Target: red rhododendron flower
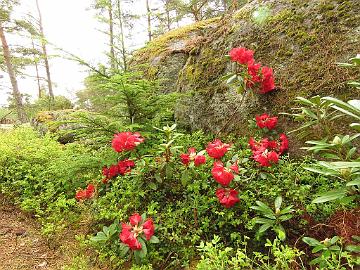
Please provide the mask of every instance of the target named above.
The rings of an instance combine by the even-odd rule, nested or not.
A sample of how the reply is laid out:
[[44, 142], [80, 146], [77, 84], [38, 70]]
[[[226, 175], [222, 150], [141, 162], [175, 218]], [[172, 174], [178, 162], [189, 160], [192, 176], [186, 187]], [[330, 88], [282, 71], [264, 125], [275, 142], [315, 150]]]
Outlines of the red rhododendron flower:
[[228, 150], [230, 146], [229, 144], [222, 143], [221, 140], [217, 139], [210, 143], [209, 143], [206, 149], [207, 152], [209, 156], [215, 159], [219, 159], [223, 157]]
[[127, 173], [131, 172], [131, 169], [136, 166], [135, 165], [134, 161], [126, 159], [125, 160], [119, 161], [118, 164], [118, 173], [121, 175], [125, 175]]
[[266, 66], [263, 66], [261, 70], [262, 76], [260, 94], [264, 94], [271, 91], [275, 89], [275, 86], [273, 74], [273, 70], [270, 68]]
[[114, 135], [114, 139], [112, 141], [112, 147], [116, 152], [120, 152], [133, 150], [136, 146], [143, 142], [144, 140], [139, 133], [135, 132], [136, 133], [126, 132], [122, 132]]
[[223, 186], [228, 186], [230, 183], [234, 178], [234, 176], [230, 169], [223, 166], [223, 163], [219, 161], [215, 162], [214, 161], [214, 165], [211, 172], [212, 172], [212, 175], [217, 182]]
[[238, 174], [239, 173], [239, 169], [237, 161], [235, 163], [230, 166], [230, 169], [236, 173]]
[[78, 201], [92, 198], [95, 192], [95, 186], [93, 184], [89, 184], [85, 190], [81, 189], [77, 191], [75, 197]]
[[281, 154], [285, 153], [288, 149], [289, 145], [288, 139], [286, 135], [282, 133], [279, 138], [280, 140], [280, 144], [279, 153]]
[[197, 155], [196, 157], [195, 155], [194, 161], [194, 165], [197, 166], [201, 165], [202, 164], [206, 163], [206, 157], [203, 155]]
[[136, 239], [140, 236], [143, 237], [143, 235], [148, 242], [154, 234], [155, 230], [155, 227], [151, 218], [147, 219], [144, 223], [140, 223], [142, 222], [142, 218], [139, 214], [135, 213], [129, 218], [130, 220], [130, 224], [122, 223], [122, 230], [119, 235], [120, 240], [125, 244], [129, 246], [130, 249], [135, 250], [141, 250], [142, 248], [141, 243]]
[[270, 165], [278, 163], [279, 159], [279, 154], [274, 151], [270, 151], [266, 150], [263, 152], [256, 152], [253, 157], [255, 161], [256, 161], [261, 165], [259, 166], [267, 167], [272, 166]]
[[109, 181], [108, 180], [116, 177], [119, 175], [124, 175], [127, 173], [131, 172], [131, 169], [136, 166], [135, 165], [134, 161], [127, 159], [120, 161], [116, 164], [112, 165], [108, 168], [106, 167], [103, 168], [102, 172], [105, 177], [106, 177], [103, 181], [104, 185], [105, 184]]
[[132, 227], [127, 224], [123, 223], [122, 224], [122, 230], [119, 235], [120, 240], [125, 244], [129, 246], [130, 249], [135, 250], [141, 250], [142, 248], [141, 244], [138, 240], [136, 234], [132, 231]]
[[270, 130], [274, 129], [276, 127], [278, 120], [278, 118], [276, 117], [271, 117], [267, 114], [265, 113], [260, 116], [257, 115], [255, 118], [256, 118], [256, 123], [259, 128], [266, 128]]
[[221, 188], [216, 190], [216, 195], [218, 198], [220, 203], [227, 208], [230, 208], [235, 204], [241, 200], [238, 197], [238, 191], [237, 191], [233, 189], [225, 189]]
[[89, 184], [87, 187], [86, 192], [86, 197], [89, 198], [90, 198], [94, 195], [95, 191], [95, 186], [93, 184]]
[[250, 147], [253, 152], [253, 153], [258, 152], [264, 152], [269, 146], [269, 139], [267, 138], [262, 139], [260, 142], [255, 141], [254, 138], [251, 137], [249, 141], [249, 143]]
[[272, 150], [276, 150], [278, 149], [278, 145], [279, 145], [277, 141], [271, 140], [273, 141], [268, 140], [267, 144], [267, 148]]
[[200, 165], [205, 163], [206, 162], [206, 158], [204, 155], [198, 154], [196, 153], [196, 149], [194, 148], [189, 148], [187, 154], [181, 154], [180, 156], [181, 160], [184, 165], [189, 165], [191, 161], [194, 161], [194, 165], [196, 166], [200, 166]]
[[247, 69], [248, 73], [250, 77], [250, 81], [249, 79], [246, 84], [247, 86], [247, 87], [251, 88], [255, 83], [259, 83], [261, 80], [259, 73], [260, 67], [261, 69], [261, 64], [259, 63], [255, 63], [254, 61], [250, 63], [249, 62]]
[[109, 179], [108, 178], [104, 178], [102, 181], [103, 184], [107, 184], [109, 181]]
[[102, 174], [107, 177], [109, 173], [109, 168], [108, 170], [107, 166], [104, 166], [102, 169]]
[[86, 190], [79, 190], [77, 191], [75, 196], [76, 200], [80, 201], [81, 200], [85, 200], [86, 198]]
[[182, 154], [180, 155], [181, 161], [184, 165], [188, 165], [190, 162], [190, 155], [188, 154]]
[[108, 173], [107, 178], [111, 179], [115, 177], [119, 174], [119, 169], [118, 165], [111, 165], [108, 171]]
[[129, 219], [131, 224], [132, 225], [134, 226], [139, 224], [141, 222], [142, 218], [139, 214], [136, 213], [132, 215], [132, 217], [131, 215]]
[[155, 230], [155, 227], [153, 223], [152, 218], [151, 220], [150, 218], [146, 220], [143, 225], [143, 231], [146, 238], [146, 240], [148, 240], [149, 241], [154, 234]]
[[253, 58], [254, 52], [243, 47], [238, 47], [240, 48], [234, 48], [230, 50], [229, 54], [232, 62], [237, 62], [240, 64], [248, 64], [253, 62], [254, 61]]

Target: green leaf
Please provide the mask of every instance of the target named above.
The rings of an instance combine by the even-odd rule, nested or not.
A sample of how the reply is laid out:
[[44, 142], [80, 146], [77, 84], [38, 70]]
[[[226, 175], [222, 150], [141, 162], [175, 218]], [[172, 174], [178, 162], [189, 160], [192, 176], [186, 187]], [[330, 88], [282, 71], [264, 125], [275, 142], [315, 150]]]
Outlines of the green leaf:
[[166, 166], [166, 177], [167, 179], [171, 179], [173, 175], [173, 170], [172, 165], [168, 164]]
[[342, 249], [338, 246], [336, 245], [334, 246], [329, 247], [329, 250], [336, 251], [338, 251]]
[[275, 222], [274, 220], [270, 219], [263, 218], [257, 217], [255, 218], [254, 219], [255, 223], [260, 224], [274, 224]]
[[286, 238], [286, 234], [285, 230], [281, 224], [277, 225], [279, 226], [273, 228], [273, 229], [277, 234], [278, 238], [282, 241], [284, 241]]
[[157, 190], [158, 187], [157, 186], [155, 183], [151, 182], [152, 183], [148, 183], [150, 184], [148, 185], [150, 189], [155, 190]]
[[303, 239], [303, 243], [304, 242], [310, 246], [315, 246], [322, 245], [320, 244], [322, 243], [317, 240], [313, 238], [309, 237], [303, 237], [302, 241]]
[[360, 168], [360, 162], [353, 161], [351, 162], [331, 162], [327, 163], [331, 166], [333, 166], [337, 168], [335, 169], [339, 169], [356, 168]]
[[316, 114], [309, 109], [305, 108], [302, 108], [303, 112], [307, 115], [313, 119], [316, 119], [317, 121], [318, 118]]
[[286, 221], [292, 218], [294, 216], [290, 214], [287, 215], [281, 215], [279, 218], [280, 221]]
[[120, 258], [124, 258], [130, 249], [128, 246], [122, 243], [120, 245]]
[[282, 210], [280, 211], [280, 215], [282, 215], [294, 212], [295, 211], [291, 208], [294, 206], [290, 205], [288, 206]]
[[149, 241], [151, 243], [159, 243], [160, 242], [158, 238], [159, 237], [157, 237], [153, 235]]
[[331, 192], [324, 193], [320, 195], [319, 196], [319, 197], [313, 200], [312, 203], [322, 203], [338, 199], [343, 198], [346, 194], [346, 189], [340, 189], [342, 190], [329, 191]]
[[275, 199], [275, 204], [274, 202], [275, 206], [275, 209], [280, 209], [281, 207], [282, 202], [282, 198], [283, 197], [279, 196]]
[[309, 171], [321, 174], [328, 176], [334, 176], [338, 175], [338, 173], [337, 171], [333, 169], [329, 169], [324, 167], [320, 167], [315, 165], [316, 166], [303, 166], [304, 169]]
[[162, 183], [163, 181], [162, 177], [161, 177], [160, 173], [156, 173], [155, 175], [155, 179], [156, 179], [158, 183]]
[[261, 234], [262, 234], [272, 226], [272, 224], [266, 223], [261, 226], [260, 227], [258, 230], [258, 233]]
[[188, 180], [190, 180], [190, 176], [188, 170], [187, 170], [183, 171], [183, 172], [181, 176], [181, 183], [184, 187], [188, 185], [190, 181]]
[[360, 131], [360, 123], [353, 123], [349, 125], [351, 126], [349, 127], [351, 127], [357, 131]]
[[358, 245], [347, 245], [345, 248], [347, 251], [355, 253], [360, 253], [360, 246]]
[[314, 103], [307, 99], [302, 97], [296, 97], [296, 102], [304, 105], [312, 106], [316, 105]]
[[105, 242], [109, 239], [108, 238], [105, 234], [105, 233], [102, 232], [98, 232], [97, 235], [90, 238], [90, 241], [97, 242]]
[[258, 205], [262, 212], [270, 214], [270, 213], [273, 214], [273, 210], [268, 206], [262, 202], [260, 201], [256, 201], [257, 206]]
[[312, 253], [316, 253], [322, 250], [326, 249], [326, 246], [322, 244], [316, 246], [312, 249]]
[[332, 245], [336, 243], [338, 241], [339, 241], [340, 238], [337, 236], [335, 236], [331, 238], [330, 242]]
[[357, 179], [356, 179], [347, 183], [346, 182], [346, 186], [352, 186], [359, 185], [360, 187], [360, 178], [359, 178]]
[[232, 75], [230, 78], [227, 79], [226, 83], [229, 84], [233, 83], [236, 78], [237, 78], [237, 74]]
[[138, 240], [141, 244], [142, 248], [139, 252], [139, 257], [142, 259], [146, 257], [147, 253], [147, 249], [145, 241], [141, 238], [138, 238]]

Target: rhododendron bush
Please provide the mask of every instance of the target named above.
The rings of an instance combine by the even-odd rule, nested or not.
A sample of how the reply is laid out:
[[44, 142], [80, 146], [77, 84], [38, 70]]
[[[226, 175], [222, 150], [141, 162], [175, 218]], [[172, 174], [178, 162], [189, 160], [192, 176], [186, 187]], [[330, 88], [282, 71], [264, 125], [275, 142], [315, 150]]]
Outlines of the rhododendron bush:
[[[237, 259], [243, 258], [262, 269], [258, 263], [267, 261], [266, 268], [279, 269], [285, 265], [300, 267], [302, 262], [307, 268], [311, 259], [317, 256], [299, 244], [304, 235], [316, 240], [309, 243], [320, 247], [337, 234], [343, 238], [339, 243], [340, 250], [346, 250], [341, 244], [350, 245], [354, 253], [355, 241], [352, 236], [356, 233], [358, 182], [356, 139], [358, 135], [344, 136], [336, 135], [333, 140], [309, 141], [311, 149], [325, 154], [322, 158], [332, 158], [334, 162], [320, 161], [314, 164], [313, 157], [293, 157], [291, 153], [299, 154], [290, 132], [281, 128], [287, 125], [282, 117], [265, 110], [258, 109], [249, 119], [249, 127], [240, 134], [206, 134], [202, 131], [187, 132], [178, 128], [175, 123], [161, 128], [145, 125], [116, 126], [119, 131], [107, 133], [99, 146], [94, 147], [84, 140], [62, 146], [49, 136], [41, 137], [31, 129], [16, 129], [8, 132], [12, 137], [0, 132], [0, 191], [13, 199], [21, 208], [39, 217], [45, 235], [53, 242], [62, 237], [61, 233], [71, 228], [80, 229], [77, 238], [82, 245], [88, 265], [95, 264], [101, 269], [127, 269], [132, 263], [141, 264], [147, 269], [193, 269], [201, 256], [197, 246], [213, 260], [219, 259], [219, 265], [225, 265], [225, 256], [233, 256], [231, 265], [239, 266]], [[254, 52], [241, 46], [230, 51], [230, 57], [233, 73], [229, 75], [228, 82], [237, 88], [241, 95], [267, 95], [277, 90], [272, 69], [257, 62]], [[351, 104], [337, 102], [336, 106], [340, 111], [349, 110], [349, 116], [358, 110]], [[342, 199], [325, 205], [312, 203], [313, 199], [318, 203], [335, 198], [332, 190], [342, 186], [344, 188], [335, 194]], [[200, 244], [210, 240], [215, 235], [220, 242], [219, 246]], [[273, 264], [279, 260], [287, 260], [287, 264]], [[313, 100], [303, 100], [303, 104], [314, 104]], [[316, 114], [316, 106], [311, 105], [310, 110]], [[331, 191], [315, 199], [317, 195], [325, 191]], [[346, 260], [354, 254], [346, 251]], [[327, 109], [331, 113], [334, 105], [329, 104]], [[351, 159], [351, 169], [345, 167], [349, 164], [347, 159]], [[290, 260], [281, 255], [292, 256]], [[335, 101], [329, 97], [326, 102]], [[289, 151], [289, 146], [296, 151]], [[304, 108], [303, 113], [310, 112]]]
[[265, 94], [276, 90], [275, 81], [272, 68], [266, 66], [262, 66], [261, 63], [256, 62], [254, 58], [254, 51], [247, 49], [243, 47], [233, 48], [229, 53], [231, 61], [235, 64], [235, 71], [227, 76], [229, 84], [235, 84], [239, 92], [248, 90], [252, 90], [256, 93], [261, 94]]
[[[178, 188], [176, 181], [180, 182], [180, 188], [191, 193], [194, 224], [198, 226], [201, 218], [207, 210], [202, 208], [199, 200], [205, 196], [213, 207], [222, 207], [223, 211], [230, 211], [226, 209], [244, 208], [241, 197], [246, 197], [242, 190], [247, 188], [245, 183], [242, 179], [244, 174], [248, 170], [249, 162], [253, 163], [252, 167], [264, 173], [264, 167], [271, 173], [271, 167], [276, 166], [280, 159], [286, 152], [288, 148], [288, 141], [285, 134], [278, 132], [277, 128], [278, 118], [265, 113], [255, 117], [257, 127], [263, 133], [263, 138], [250, 138], [249, 144], [241, 147], [232, 141], [227, 142], [217, 138], [211, 140], [201, 147], [193, 145], [190, 140], [186, 151], [181, 151], [179, 147], [173, 144], [184, 135], [175, 132], [176, 125], [157, 130], [163, 133], [164, 137], [157, 154], [139, 155], [138, 148], [143, 147], [149, 139], [142, 136], [140, 132], [134, 132], [126, 131], [115, 134], [111, 144], [113, 150], [119, 155], [115, 163], [104, 166], [102, 170], [103, 179], [98, 184], [99, 191], [98, 196], [100, 201], [102, 196], [106, 197], [116, 187], [119, 179], [129, 179], [126, 181], [134, 181], [143, 175], [154, 175], [155, 181], [150, 180], [146, 185], [156, 192], [162, 187], [164, 191]], [[152, 219], [148, 219], [135, 213], [131, 215], [128, 223], [124, 222], [118, 225], [119, 238], [117, 240], [122, 248], [121, 254], [125, 254], [128, 250], [132, 251], [137, 262], [144, 259], [148, 249], [146, 245], [147, 241], [157, 243], [158, 239], [154, 235], [155, 227]], [[230, 51], [231, 60], [239, 64], [239, 72], [243, 69], [247, 72], [243, 74], [246, 88], [252, 89], [261, 94], [265, 94], [275, 89], [274, 80], [271, 69], [255, 62], [252, 51], [244, 48], [237, 48]], [[206, 184], [207, 194], [202, 194], [201, 186]], [[135, 196], [145, 196], [140, 187], [138, 195], [134, 192]], [[81, 195], [84, 191], [80, 190], [77, 194], [77, 198]], [[155, 213], [152, 217], [161, 222]], [[151, 165], [149, 158], [153, 159], [155, 163]], [[176, 177], [180, 172], [180, 181]], [[87, 200], [94, 196], [85, 197]], [[167, 241], [161, 237], [161, 241]]]

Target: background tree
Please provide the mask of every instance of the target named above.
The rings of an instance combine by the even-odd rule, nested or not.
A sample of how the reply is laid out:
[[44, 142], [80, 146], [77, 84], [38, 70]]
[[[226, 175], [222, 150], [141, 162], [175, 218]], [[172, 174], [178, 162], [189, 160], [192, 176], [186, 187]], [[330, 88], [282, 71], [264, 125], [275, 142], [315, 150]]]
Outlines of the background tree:
[[42, 16], [38, 0], [36, 0], [36, 5], [38, 13], [38, 21], [39, 31], [41, 36], [40, 37], [43, 56], [44, 59], [46, 72], [47, 80], [49, 95], [52, 101], [54, 99], [54, 95], [52, 85], [50, 70], [46, 45], [46, 40], [43, 27]]
[[117, 8], [117, 17], [119, 24], [119, 40], [121, 47], [120, 51], [122, 58], [122, 67], [125, 72], [127, 69], [127, 52], [125, 44], [125, 40], [124, 23], [124, 12], [122, 6], [121, 0], [116, 0]]
[[3, 0], [0, 5], [0, 37], [2, 45], [3, 55], [4, 61], [6, 66], [7, 72], [9, 76], [12, 87], [12, 94], [15, 101], [17, 113], [18, 117], [21, 122], [27, 122], [27, 117], [22, 100], [22, 97], [19, 89], [14, 67], [12, 61], [11, 57], [11, 53], [6, 39], [5, 32], [6, 25], [10, 23], [11, 19], [10, 15], [14, 4], [17, 4], [17, 1]]
[[152, 34], [151, 17], [151, 12], [149, 0], [145, 0], [146, 6], [146, 13], [147, 23], [148, 39], [150, 42], [152, 39]]

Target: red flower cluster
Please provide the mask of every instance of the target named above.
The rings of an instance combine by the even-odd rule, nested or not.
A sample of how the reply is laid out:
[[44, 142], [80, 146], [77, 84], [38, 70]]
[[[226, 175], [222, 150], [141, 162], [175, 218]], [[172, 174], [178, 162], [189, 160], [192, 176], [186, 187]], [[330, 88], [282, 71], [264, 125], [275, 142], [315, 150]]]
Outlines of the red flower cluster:
[[81, 201], [83, 200], [92, 198], [95, 192], [95, 186], [93, 184], [89, 184], [85, 190], [81, 189], [77, 191], [75, 196], [76, 200]]
[[281, 135], [280, 133], [279, 139], [280, 143], [279, 141], [279, 153], [282, 154], [286, 152], [288, 150], [289, 146], [289, 142], [287, 137], [283, 132]]
[[135, 250], [141, 250], [142, 246], [138, 239], [139, 236], [143, 238], [143, 235], [148, 242], [154, 234], [155, 230], [155, 227], [151, 218], [147, 219], [145, 222], [141, 223], [142, 222], [142, 218], [139, 214], [135, 213], [130, 218], [130, 224], [124, 223], [122, 223], [122, 230], [119, 235], [120, 240], [130, 248], [130, 249]]
[[263, 139], [259, 142], [255, 142], [254, 138], [250, 138], [249, 143], [251, 149], [253, 153], [253, 159], [259, 163], [262, 167], [268, 167], [274, 164], [278, 163], [280, 155], [284, 154], [288, 149], [288, 140], [285, 134], [280, 134], [279, 140], [277, 141], [266, 138]]
[[219, 159], [223, 157], [230, 147], [230, 145], [228, 144], [222, 143], [221, 140], [217, 139], [210, 143], [209, 143], [206, 149], [207, 152], [209, 156], [215, 159]]
[[180, 156], [181, 160], [184, 165], [189, 165], [191, 161], [193, 161], [195, 166], [200, 166], [200, 165], [205, 163], [206, 162], [206, 158], [205, 156], [201, 154], [197, 154], [195, 148], [189, 148], [187, 154], [181, 154]]
[[264, 129], [262, 128], [266, 128], [269, 130], [271, 130], [275, 128], [277, 124], [278, 120], [278, 118], [276, 117], [271, 117], [267, 114], [265, 113], [260, 116], [257, 115], [256, 118], [256, 123], [259, 128]]
[[215, 161], [214, 164], [212, 171], [212, 175], [217, 182], [223, 186], [228, 186], [234, 178], [234, 176], [233, 172], [234, 172], [238, 173], [239, 169], [238, 170], [238, 166], [236, 163], [231, 166], [230, 168], [224, 167], [223, 163], [220, 161]]
[[233, 189], [229, 189], [219, 188], [216, 192], [216, 196], [218, 197], [219, 201], [224, 207], [229, 208], [230, 208], [238, 202], [241, 200], [238, 197], [238, 191], [237, 191]]
[[117, 152], [129, 151], [132, 150], [138, 145], [144, 141], [144, 138], [141, 137], [140, 133], [136, 132], [135, 133], [127, 132], [122, 132], [114, 135], [114, 139], [112, 141], [112, 148]]
[[232, 62], [237, 62], [240, 64], [244, 64], [248, 65], [254, 62], [253, 56], [254, 54], [254, 52], [243, 47], [239, 47], [237, 48], [233, 48], [229, 53]]
[[131, 172], [131, 169], [136, 166], [135, 165], [134, 161], [126, 159], [121, 161], [120, 161], [116, 164], [110, 166], [109, 168], [105, 166], [102, 170], [102, 173], [105, 177], [105, 179], [103, 179], [103, 183], [107, 184], [108, 180], [115, 178], [119, 175], [124, 175], [127, 173]]
[[247, 71], [249, 78], [246, 82], [246, 86], [250, 88], [254, 87], [256, 84], [260, 84], [259, 87], [259, 93], [262, 94], [275, 90], [275, 85], [274, 81], [273, 70], [266, 66], [261, 67], [261, 63], [256, 63], [253, 57], [254, 52], [243, 47], [234, 48], [230, 51], [230, 55], [231, 61], [236, 62], [242, 65], [247, 65]]
[[258, 93], [263, 94], [264, 94], [271, 91], [275, 89], [275, 86], [273, 74], [273, 70], [270, 68], [266, 66], [263, 66], [261, 70], [262, 76], [260, 92]]

